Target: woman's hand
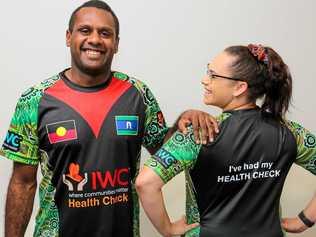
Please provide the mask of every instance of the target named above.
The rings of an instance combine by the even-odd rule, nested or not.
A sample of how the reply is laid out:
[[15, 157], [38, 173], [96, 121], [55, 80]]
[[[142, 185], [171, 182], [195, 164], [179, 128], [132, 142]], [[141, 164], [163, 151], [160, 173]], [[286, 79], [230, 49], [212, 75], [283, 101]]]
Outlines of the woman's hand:
[[169, 231], [167, 231], [171, 234], [164, 237], [178, 236], [182, 235], [189, 231], [190, 230], [199, 226], [199, 223], [187, 224], [187, 222], [185, 216], [182, 217], [182, 218], [175, 222], [173, 222], [170, 224]]
[[286, 232], [293, 233], [300, 233], [304, 231], [309, 228], [297, 217], [293, 218], [283, 218], [281, 222], [282, 227]]

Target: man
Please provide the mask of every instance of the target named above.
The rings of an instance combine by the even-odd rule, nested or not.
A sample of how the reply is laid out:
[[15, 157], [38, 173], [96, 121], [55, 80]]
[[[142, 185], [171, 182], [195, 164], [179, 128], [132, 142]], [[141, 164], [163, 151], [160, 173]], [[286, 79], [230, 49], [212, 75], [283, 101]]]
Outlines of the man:
[[[140, 150], [142, 145], [152, 154], [160, 147], [168, 131], [160, 108], [148, 87], [140, 81], [125, 74], [111, 71], [112, 59], [118, 49], [119, 39], [119, 22], [115, 14], [107, 4], [101, 1], [88, 1], [75, 10], [70, 19], [66, 37], [66, 41], [71, 53], [71, 67], [26, 91], [19, 100], [0, 154], [14, 161], [14, 167], [8, 190], [6, 206], [5, 237], [23, 236], [31, 215], [36, 187], [36, 178], [37, 168], [40, 163], [43, 177], [39, 186], [40, 200], [40, 209], [37, 216], [34, 236], [139, 236], [139, 205], [133, 182], [139, 171]], [[212, 131], [211, 123], [205, 114], [194, 112], [182, 115], [182, 127], [191, 121], [196, 129], [199, 125], [203, 130], [203, 140], [206, 136], [206, 130]]]

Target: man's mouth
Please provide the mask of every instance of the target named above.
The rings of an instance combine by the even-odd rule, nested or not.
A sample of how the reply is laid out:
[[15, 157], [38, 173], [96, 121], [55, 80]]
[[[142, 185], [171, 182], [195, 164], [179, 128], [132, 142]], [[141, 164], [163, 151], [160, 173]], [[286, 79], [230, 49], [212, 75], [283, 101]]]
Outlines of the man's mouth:
[[96, 49], [84, 48], [81, 50], [86, 53], [89, 57], [94, 57], [92, 58], [97, 57], [98, 57], [105, 53], [103, 50]]

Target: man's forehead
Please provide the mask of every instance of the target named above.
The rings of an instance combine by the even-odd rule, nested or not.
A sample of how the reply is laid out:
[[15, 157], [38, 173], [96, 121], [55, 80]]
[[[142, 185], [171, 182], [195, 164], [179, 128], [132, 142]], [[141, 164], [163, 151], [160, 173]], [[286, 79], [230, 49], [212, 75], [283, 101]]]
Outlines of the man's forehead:
[[105, 26], [115, 28], [115, 25], [114, 18], [111, 13], [103, 9], [101, 9], [93, 7], [85, 7], [76, 12], [74, 25], [80, 25], [91, 24], [91, 23]]

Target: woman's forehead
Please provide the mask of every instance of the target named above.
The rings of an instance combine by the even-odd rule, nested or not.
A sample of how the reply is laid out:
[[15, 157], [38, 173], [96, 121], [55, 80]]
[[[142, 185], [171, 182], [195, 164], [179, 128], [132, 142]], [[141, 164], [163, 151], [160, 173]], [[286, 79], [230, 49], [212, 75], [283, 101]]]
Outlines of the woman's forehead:
[[209, 62], [207, 66], [208, 68], [209, 69], [217, 73], [230, 71], [233, 64], [235, 60], [235, 57], [231, 55], [224, 51], [217, 55]]

